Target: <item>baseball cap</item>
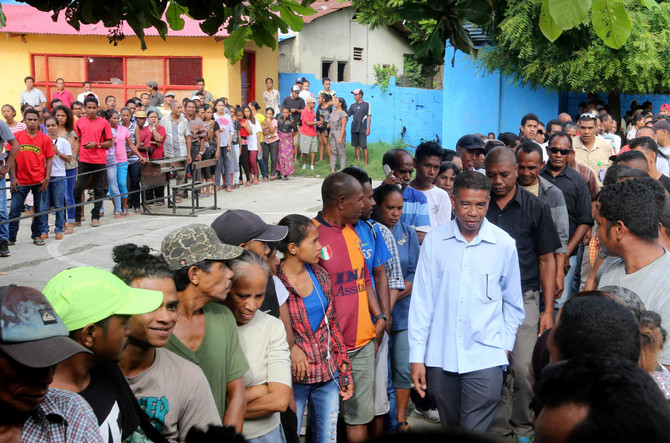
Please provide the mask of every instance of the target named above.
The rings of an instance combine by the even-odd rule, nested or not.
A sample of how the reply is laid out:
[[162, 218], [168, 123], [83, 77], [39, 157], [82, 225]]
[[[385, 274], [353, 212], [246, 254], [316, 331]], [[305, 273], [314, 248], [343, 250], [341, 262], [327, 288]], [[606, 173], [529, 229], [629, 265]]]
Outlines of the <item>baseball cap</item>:
[[363, 95], [363, 91], [360, 89], [356, 89], [350, 92], [355, 95], [359, 94]]
[[145, 84], [148, 86], [153, 87], [158, 87], [158, 83], [157, 82], [152, 80], [153, 81], [149, 81]]
[[457, 147], [459, 147], [470, 150], [481, 150], [485, 152], [482, 141], [480, 138], [473, 134], [468, 134], [463, 136], [459, 139], [457, 143]]
[[666, 103], [665, 102], [662, 106], [661, 104], [660, 110], [665, 110], [670, 112], [670, 104]]
[[146, 118], [147, 116], [146, 112], [144, 111], [137, 111], [134, 113], [134, 117], [137, 118]]
[[164, 94], [164, 97], [173, 96], [171, 97], [176, 97], [175, 93], [173, 92], [168, 92]]
[[265, 223], [259, 216], [249, 211], [240, 209], [236, 209], [226, 211], [214, 220], [211, 226], [220, 240], [224, 243], [238, 245], [253, 240], [265, 242], [275, 242], [284, 239], [288, 233], [288, 227]]
[[298, 77], [295, 82], [298, 83], [302, 83], [304, 82], [304, 78], [302, 77]]
[[661, 130], [665, 130], [669, 132], [670, 134], [670, 122], [663, 118], [660, 119], [654, 123], [653, 127], [654, 131]]
[[107, 271], [92, 267], [77, 267], [60, 272], [48, 282], [43, 292], [69, 331], [78, 330], [89, 324], [95, 323], [114, 315], [135, 315], [151, 312], [158, 308], [163, 302], [163, 293], [158, 291], [135, 288], [129, 286], [113, 274]]
[[310, 103], [311, 102], [315, 103], [316, 101], [314, 97], [311, 96], [306, 99], [306, 103]]
[[164, 239], [161, 245], [161, 252], [171, 270], [176, 270], [186, 266], [191, 266], [203, 260], [216, 260], [220, 261], [232, 259], [237, 257], [244, 251], [240, 247], [222, 243], [217, 236], [217, 232], [211, 227], [203, 224], [192, 224], [177, 229], [169, 233]]
[[300, 87], [296, 85], [295, 84], [292, 88], [293, 93], [294, 92], [298, 92], [300, 91]]
[[195, 94], [189, 99], [192, 100], [202, 100], [202, 97], [199, 96]]
[[45, 296], [34, 288], [23, 286], [11, 285], [0, 287], [0, 349], [10, 357], [23, 365], [33, 368], [42, 368], [49, 367], [61, 362], [78, 353], [91, 353], [90, 351], [69, 338], [67, 328]]

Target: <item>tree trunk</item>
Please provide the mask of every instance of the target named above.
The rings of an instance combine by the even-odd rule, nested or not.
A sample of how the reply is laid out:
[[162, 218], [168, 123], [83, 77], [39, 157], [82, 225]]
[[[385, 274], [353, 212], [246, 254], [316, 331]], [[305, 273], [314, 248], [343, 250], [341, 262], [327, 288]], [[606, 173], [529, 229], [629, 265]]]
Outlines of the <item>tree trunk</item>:
[[622, 127], [621, 120], [621, 98], [620, 93], [616, 92], [608, 92], [608, 106], [610, 113], [614, 120], [618, 122], [618, 127]]

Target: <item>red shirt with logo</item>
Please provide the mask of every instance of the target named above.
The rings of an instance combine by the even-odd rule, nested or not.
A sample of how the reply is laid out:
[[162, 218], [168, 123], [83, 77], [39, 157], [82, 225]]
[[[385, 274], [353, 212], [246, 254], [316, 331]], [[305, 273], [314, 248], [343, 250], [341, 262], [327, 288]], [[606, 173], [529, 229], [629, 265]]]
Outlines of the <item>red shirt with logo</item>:
[[51, 139], [43, 133], [39, 132], [33, 137], [29, 136], [25, 130], [14, 134], [19, 145], [19, 151], [16, 158], [16, 178], [20, 185], [35, 185], [46, 178], [46, 159], [55, 156]]

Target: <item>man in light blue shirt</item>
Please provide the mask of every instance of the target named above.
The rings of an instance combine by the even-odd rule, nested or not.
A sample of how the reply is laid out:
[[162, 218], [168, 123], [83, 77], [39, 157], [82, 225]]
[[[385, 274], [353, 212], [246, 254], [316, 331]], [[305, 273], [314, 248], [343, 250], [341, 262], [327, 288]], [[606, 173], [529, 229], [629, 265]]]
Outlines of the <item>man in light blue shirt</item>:
[[444, 428], [461, 427], [485, 433], [490, 429], [500, 397], [503, 378], [503, 369], [508, 363], [508, 354], [513, 348], [517, 330], [525, 318], [519, 266], [515, 241], [505, 232], [485, 219], [489, 203], [490, 185], [486, 177], [478, 172], [467, 171], [458, 175], [455, 181], [452, 199], [456, 219], [432, 229], [426, 236], [422, 246], [415, 276], [408, 320], [410, 355], [414, 388], [423, 396], [426, 386], [436, 402]]

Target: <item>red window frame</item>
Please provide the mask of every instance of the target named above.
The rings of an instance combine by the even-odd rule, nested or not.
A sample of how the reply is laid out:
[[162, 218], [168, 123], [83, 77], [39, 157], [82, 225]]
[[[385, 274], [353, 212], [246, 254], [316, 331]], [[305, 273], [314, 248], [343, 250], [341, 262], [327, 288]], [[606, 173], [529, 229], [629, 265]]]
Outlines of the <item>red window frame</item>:
[[[126, 81], [127, 77], [127, 60], [132, 58], [139, 59], [161, 59], [163, 72], [161, 81], [158, 87], [160, 92], [164, 94], [169, 90], [173, 91], [180, 90], [196, 90], [195, 78], [193, 84], [185, 85], [167, 85], [167, 67], [168, 59], [180, 58], [187, 59], [199, 59], [201, 75], [198, 76], [202, 78], [203, 62], [203, 58], [198, 56], [135, 56], [113, 55], [101, 55], [89, 54], [85, 55], [73, 54], [43, 53], [30, 53], [31, 76], [35, 77], [35, 57], [45, 57], [45, 80], [40, 80], [36, 79], [35, 86], [41, 86], [46, 89], [45, 96], [51, 97], [52, 90], [56, 90], [56, 85], [55, 81], [49, 81], [49, 57], [68, 57], [85, 59], [89, 57], [101, 58], [105, 57], [116, 58], [122, 57], [123, 63], [123, 72], [124, 80], [123, 84], [119, 84], [99, 83], [91, 82], [91, 87], [98, 90], [105, 89], [123, 89], [124, 100], [134, 97], [136, 89], [146, 89], [146, 84], [128, 84]], [[81, 88], [82, 82], [70, 82], [66, 81], [65, 86], [71, 88]], [[88, 79], [88, 63], [84, 63], [84, 78]], [[129, 90], [132, 91], [129, 96]]]

